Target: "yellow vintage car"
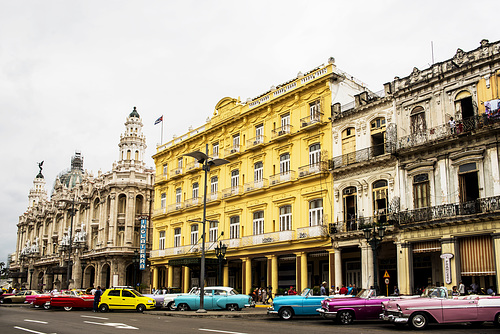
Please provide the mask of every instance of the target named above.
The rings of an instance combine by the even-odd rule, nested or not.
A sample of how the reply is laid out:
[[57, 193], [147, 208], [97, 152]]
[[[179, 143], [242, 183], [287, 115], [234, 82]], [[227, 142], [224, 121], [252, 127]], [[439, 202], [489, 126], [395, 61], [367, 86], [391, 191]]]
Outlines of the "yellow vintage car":
[[100, 298], [100, 301], [98, 307], [100, 312], [106, 312], [109, 310], [137, 310], [138, 312], [142, 312], [148, 309], [151, 309], [155, 307], [155, 300], [152, 298], [144, 296], [136, 290], [127, 288], [111, 288], [104, 291]]

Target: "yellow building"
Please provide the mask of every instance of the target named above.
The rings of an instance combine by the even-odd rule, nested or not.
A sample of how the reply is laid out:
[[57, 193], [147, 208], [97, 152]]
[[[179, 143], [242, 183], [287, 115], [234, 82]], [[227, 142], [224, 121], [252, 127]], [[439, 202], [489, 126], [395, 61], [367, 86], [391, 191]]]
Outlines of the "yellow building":
[[[365, 90], [362, 84], [338, 69], [331, 58], [328, 63], [275, 87], [256, 98], [244, 102], [228, 97], [220, 100], [211, 119], [204, 125], [158, 147], [154, 156], [156, 171], [154, 213], [152, 217], [153, 235], [153, 248], [150, 259], [153, 280], [152, 287], [180, 286], [186, 292], [190, 287], [199, 285], [202, 225], [204, 173], [194, 159], [182, 155], [195, 151], [204, 151], [207, 146], [209, 156], [227, 159], [230, 163], [210, 169], [207, 180], [206, 233], [206, 284], [232, 286], [247, 294], [255, 287], [272, 286], [274, 291], [295, 286], [299, 291], [306, 287], [319, 286], [324, 280], [333, 285], [333, 252], [327, 228], [332, 221], [333, 204], [332, 183], [328, 163], [332, 156], [331, 106], [336, 103], [344, 104], [353, 100], [355, 95]], [[227, 247], [226, 261], [222, 264], [222, 282], [217, 282], [220, 267], [214, 250], [221, 242]]]

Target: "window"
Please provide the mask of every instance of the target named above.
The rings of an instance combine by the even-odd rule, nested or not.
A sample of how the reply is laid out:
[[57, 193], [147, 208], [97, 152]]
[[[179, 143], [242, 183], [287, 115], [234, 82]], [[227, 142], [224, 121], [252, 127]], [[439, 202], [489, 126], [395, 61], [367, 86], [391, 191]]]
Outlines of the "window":
[[217, 158], [219, 155], [219, 145], [218, 143], [214, 143], [212, 147], [212, 157]]
[[413, 187], [414, 207], [415, 209], [429, 207], [430, 205], [430, 190], [428, 174], [420, 174], [413, 177]]
[[240, 220], [239, 216], [234, 216], [230, 218], [230, 239], [238, 239], [240, 236]]
[[313, 226], [322, 225], [323, 221], [323, 200], [321, 199], [316, 199], [309, 202], [309, 226]]
[[196, 225], [191, 225], [191, 245], [196, 245], [198, 242], [198, 224], [194, 224]]
[[177, 188], [176, 191], [176, 203], [181, 203], [182, 199], [182, 190], [181, 188]]
[[195, 199], [199, 197], [199, 185], [196, 181], [196, 183], [193, 183], [192, 188], [192, 198]]
[[167, 232], [163, 231], [160, 231], [159, 234], [159, 248], [160, 250], [164, 250], [165, 248], [165, 233]]
[[351, 127], [346, 129], [342, 133], [342, 164], [347, 165], [356, 162], [356, 143], [355, 128]]
[[357, 230], [357, 187], [349, 187], [344, 189], [343, 194], [344, 218], [346, 231], [350, 231]]
[[310, 110], [311, 123], [319, 120], [320, 112], [320, 101], [318, 100], [319, 101], [315, 101], [309, 104]]
[[162, 209], [166, 208], [166, 193], [161, 193], [161, 199], [160, 204], [161, 202], [161, 207]]
[[292, 209], [291, 205], [286, 205], [279, 208], [279, 213], [280, 231], [291, 230], [292, 226]]
[[218, 191], [218, 178], [219, 177], [215, 176], [211, 178], [210, 192], [213, 194], [217, 193]]
[[108, 296], [115, 296], [120, 297], [120, 290], [112, 290], [108, 292]]
[[127, 290], [122, 290], [122, 297], [135, 298], [135, 295], [131, 292]]
[[264, 232], [264, 211], [258, 211], [253, 214], [253, 234], [256, 235], [263, 234]]
[[138, 161], [139, 159], [139, 151], [135, 151], [135, 160]]
[[174, 231], [174, 247], [180, 247], [181, 245], [181, 228], [175, 228]]
[[168, 175], [168, 164], [164, 164], [163, 167], [163, 175], [166, 176]]
[[375, 156], [381, 155], [385, 153], [385, 145], [386, 129], [385, 122], [386, 124], [385, 118], [377, 118], [372, 120], [370, 124], [371, 128], [371, 138], [373, 154]]
[[131, 158], [131, 151], [129, 150], [127, 150], [127, 160], [130, 160]]
[[233, 170], [231, 173], [231, 188], [235, 188], [239, 186], [239, 170]]
[[263, 179], [263, 164], [262, 162], [258, 162], [254, 164], [254, 182], [261, 182]]
[[240, 142], [240, 138], [239, 134], [233, 136], [233, 150], [239, 151]]
[[475, 162], [464, 164], [459, 166], [459, 194], [460, 202], [462, 203], [476, 200], [480, 197], [479, 190], [478, 168]]
[[387, 197], [387, 180], [379, 180], [373, 183], [373, 197], [374, 217], [377, 223], [386, 223], [387, 206], [388, 208]]
[[285, 174], [289, 172], [290, 170], [290, 157], [289, 153], [285, 153], [280, 156], [280, 174]]
[[279, 133], [279, 135], [286, 133], [289, 133], [290, 123], [290, 114], [288, 113], [281, 116], [281, 130]]
[[179, 157], [177, 165], [179, 169], [182, 169], [183, 164], [183, 160], [184, 159], [180, 158]]
[[255, 132], [256, 136], [254, 145], [255, 144], [263, 143], [263, 133], [264, 135], [263, 125], [261, 124], [257, 126], [256, 125]]
[[218, 233], [218, 223], [216, 222], [210, 222], [209, 229], [209, 242], [215, 242], [217, 241]]
[[411, 130], [411, 134], [421, 134], [421, 135], [425, 134], [426, 128], [425, 111], [423, 107], [419, 106], [415, 108], [411, 112], [410, 116]]
[[318, 143], [314, 144], [309, 147], [309, 164], [312, 166], [317, 165], [320, 163], [321, 159], [321, 145]]

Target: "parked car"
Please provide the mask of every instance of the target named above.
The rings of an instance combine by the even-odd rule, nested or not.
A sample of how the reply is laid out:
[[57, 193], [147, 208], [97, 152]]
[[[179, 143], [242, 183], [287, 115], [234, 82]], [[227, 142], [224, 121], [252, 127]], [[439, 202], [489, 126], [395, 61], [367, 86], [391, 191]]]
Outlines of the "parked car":
[[171, 287], [160, 290], [156, 290], [154, 294], [143, 294], [144, 296], [149, 297], [155, 299], [156, 304], [155, 305], [156, 308], [160, 308], [164, 306], [170, 310], [175, 310], [174, 304], [174, 300], [177, 296], [190, 294], [192, 291], [196, 291], [197, 287], [193, 287], [189, 293], [182, 293], [181, 288], [174, 287]]
[[26, 296], [33, 295], [41, 294], [41, 292], [40, 291], [32, 290], [22, 290], [14, 295], [8, 296], [3, 298], [2, 303], [6, 304], [15, 303], [25, 303], [26, 301]]
[[[309, 288], [305, 288], [300, 295], [288, 295], [275, 297], [267, 312], [269, 314], [278, 315], [283, 320], [289, 320], [296, 316], [318, 316], [317, 308], [321, 307], [321, 302], [329, 296], [313, 296], [313, 289]], [[330, 298], [351, 298], [351, 295], [338, 295], [336, 296], [330, 296]]]
[[443, 287], [427, 288], [420, 298], [395, 300], [384, 302], [382, 307], [384, 311], [379, 315], [382, 320], [388, 321], [400, 326], [407, 324], [414, 329], [425, 329], [430, 322], [441, 323], [446, 323], [469, 322], [475, 325], [481, 324], [484, 322], [493, 322], [496, 327], [500, 327], [500, 296], [484, 296], [474, 295], [449, 297], [447, 289]]
[[73, 290], [66, 293], [56, 295], [52, 295], [50, 301], [50, 307], [60, 307], [67, 311], [71, 311], [74, 308], [93, 308], [94, 296], [87, 294], [83, 291], [77, 290]]
[[111, 288], [105, 290], [101, 296], [100, 301], [98, 307], [100, 312], [106, 312], [109, 310], [136, 310], [139, 312], [143, 312], [144, 310], [151, 309], [155, 307], [155, 300], [149, 297], [144, 296], [136, 290], [127, 288]]
[[[231, 311], [240, 310], [245, 307], [251, 307], [256, 306], [251, 297], [252, 296], [240, 294], [232, 288], [228, 287], [206, 287], [204, 290], [204, 309], [209, 310], [215, 310], [226, 309]], [[177, 309], [181, 311], [192, 310], [197, 310], [200, 306], [200, 292], [197, 293], [175, 297], [174, 301]]]
[[194, 295], [198, 293], [199, 288], [198, 287], [194, 287], [187, 293], [175, 293], [165, 294], [164, 297], [163, 303], [164, 307], [172, 311], [177, 309], [176, 308], [175, 303], [175, 298], [179, 296]]
[[398, 297], [377, 296], [375, 289], [362, 289], [355, 298], [343, 299], [335, 299], [327, 298], [321, 302], [321, 308], [316, 309], [324, 319], [331, 319], [335, 321], [339, 324], [346, 325], [352, 324], [353, 320], [363, 320], [378, 319], [381, 311], [382, 311], [382, 303]]

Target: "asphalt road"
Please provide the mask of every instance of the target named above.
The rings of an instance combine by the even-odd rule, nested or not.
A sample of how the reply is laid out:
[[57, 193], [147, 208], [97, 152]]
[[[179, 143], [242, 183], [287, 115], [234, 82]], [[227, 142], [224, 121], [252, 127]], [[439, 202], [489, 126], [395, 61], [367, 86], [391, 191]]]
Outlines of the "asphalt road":
[[[338, 326], [331, 321], [318, 318], [296, 318], [287, 322], [263, 314], [258, 317], [228, 318], [224, 317], [191, 317], [185, 312], [182, 317], [174, 316], [165, 316], [163, 312], [146, 312], [142, 314], [130, 311], [118, 311], [106, 313], [94, 313], [90, 311], [81, 311], [47, 310], [24, 307], [0, 307], [0, 333], [5, 334], [21, 334], [25, 333], [44, 334], [95, 334], [104, 333], [108, 334], [119, 333], [188, 333], [207, 334], [211, 333], [234, 334], [248, 334], [281, 333], [287, 334], [338, 333], [416, 333], [407, 328], [397, 329], [394, 325], [382, 323], [378, 321], [358, 322], [350, 326]], [[479, 328], [472, 328], [464, 323], [454, 325], [430, 325], [423, 333], [499, 333], [498, 328], [494, 328], [492, 324], [486, 324]]]

